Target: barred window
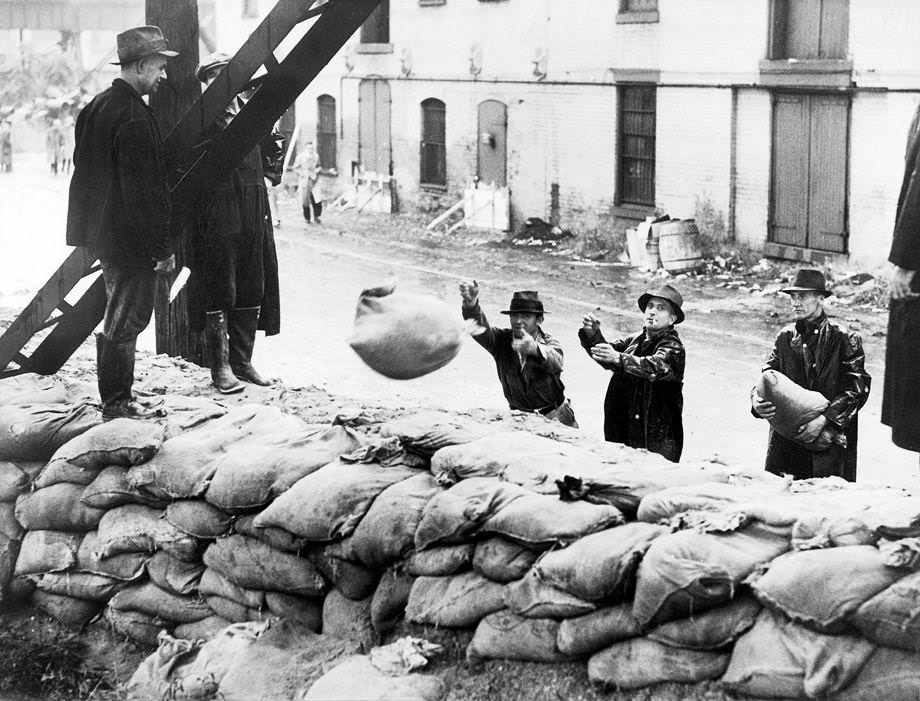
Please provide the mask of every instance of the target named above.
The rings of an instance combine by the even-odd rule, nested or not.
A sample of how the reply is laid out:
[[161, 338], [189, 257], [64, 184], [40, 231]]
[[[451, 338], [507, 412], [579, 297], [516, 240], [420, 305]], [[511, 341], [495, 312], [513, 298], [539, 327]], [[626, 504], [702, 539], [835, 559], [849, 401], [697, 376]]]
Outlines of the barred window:
[[422, 129], [420, 145], [420, 181], [422, 185], [446, 186], [446, 108], [444, 103], [437, 99], [431, 98], [425, 100], [421, 103], [422, 117]]
[[619, 127], [618, 140], [618, 199], [625, 203], [654, 206], [655, 202], [655, 141], [656, 119], [656, 87], [652, 85], [622, 85], [618, 91], [618, 103], [619, 107], [618, 122]]

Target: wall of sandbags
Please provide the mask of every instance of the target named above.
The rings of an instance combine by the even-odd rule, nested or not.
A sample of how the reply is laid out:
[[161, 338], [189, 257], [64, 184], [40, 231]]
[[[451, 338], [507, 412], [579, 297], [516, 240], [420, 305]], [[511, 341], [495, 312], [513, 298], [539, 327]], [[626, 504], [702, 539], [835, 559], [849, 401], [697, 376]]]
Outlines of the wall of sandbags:
[[[0, 404], [0, 520], [3, 542], [0, 576], [6, 596], [29, 589], [33, 605], [74, 626], [102, 614], [115, 629], [148, 646], [164, 628], [177, 637], [204, 638], [235, 622], [288, 617], [322, 633], [374, 644], [404, 618], [418, 624], [475, 629], [467, 656], [550, 662], [584, 658], [592, 681], [621, 688], [720, 678], [732, 690], [757, 697], [869, 699], [882, 688], [887, 700], [916, 697], [920, 689], [920, 500], [899, 490], [850, 484], [831, 478], [793, 483], [761, 473], [738, 473], [717, 465], [674, 465], [655, 455], [601, 442], [552, 440], [497, 423], [484, 425], [443, 414], [413, 414], [373, 426], [314, 425], [272, 407], [245, 405], [229, 410], [174, 412], [162, 423], [119, 420], [104, 423], [63, 403], [46, 405]], [[25, 425], [36, 434], [27, 441], [13, 440]], [[35, 413], [56, 419], [47, 431]]]

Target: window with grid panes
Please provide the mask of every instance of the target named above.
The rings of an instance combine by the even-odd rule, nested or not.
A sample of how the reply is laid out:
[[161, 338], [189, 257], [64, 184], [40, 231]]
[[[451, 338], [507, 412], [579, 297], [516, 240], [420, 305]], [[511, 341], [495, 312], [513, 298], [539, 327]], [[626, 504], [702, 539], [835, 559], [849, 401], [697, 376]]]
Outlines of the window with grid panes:
[[771, 7], [772, 21], [770, 48], [770, 58], [807, 60], [822, 59], [845, 59], [847, 55], [849, 24], [849, 0], [773, 0]]
[[422, 130], [420, 146], [420, 184], [442, 187], [446, 186], [446, 108], [444, 103], [437, 99], [431, 98], [421, 102], [422, 116]]
[[618, 154], [618, 200], [623, 203], [653, 206], [655, 202], [655, 141], [656, 119], [656, 87], [652, 85], [621, 85], [618, 91]]
[[361, 29], [360, 42], [363, 44], [384, 44], [389, 43], [390, 39], [389, 26], [389, 0], [382, 0], [379, 4], [362, 25]]
[[336, 117], [336, 101], [332, 96], [325, 94], [317, 97], [317, 149], [319, 156], [320, 168], [324, 170], [331, 170], [337, 168], [337, 140]]

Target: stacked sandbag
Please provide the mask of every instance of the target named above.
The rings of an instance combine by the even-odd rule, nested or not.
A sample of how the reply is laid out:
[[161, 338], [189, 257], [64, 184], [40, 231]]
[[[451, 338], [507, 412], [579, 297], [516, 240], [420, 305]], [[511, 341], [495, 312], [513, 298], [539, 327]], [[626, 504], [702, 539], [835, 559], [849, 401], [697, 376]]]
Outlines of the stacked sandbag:
[[434, 453], [445, 447], [468, 443], [498, 431], [496, 427], [482, 424], [471, 419], [447, 412], [428, 410], [407, 415], [388, 421], [381, 426], [380, 435], [385, 438], [395, 437], [410, 452], [426, 460], [430, 460]]
[[17, 463], [0, 459], [0, 604], [6, 599], [9, 586], [13, 577], [17, 558], [24, 533], [24, 529], [15, 516], [16, 499], [23, 493], [28, 490], [33, 477], [41, 467], [41, 463]]

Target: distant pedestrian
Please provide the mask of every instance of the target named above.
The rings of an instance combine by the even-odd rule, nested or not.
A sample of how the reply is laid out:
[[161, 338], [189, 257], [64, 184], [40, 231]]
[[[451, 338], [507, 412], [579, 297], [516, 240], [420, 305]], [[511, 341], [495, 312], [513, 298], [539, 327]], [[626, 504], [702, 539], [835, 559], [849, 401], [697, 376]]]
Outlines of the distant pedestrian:
[[12, 161], [13, 146], [12, 123], [8, 120], [3, 119], [0, 123], [0, 172], [12, 172], [13, 160]]
[[68, 174], [71, 172], [73, 152], [75, 147], [75, 126], [73, 117], [68, 114], [62, 119], [61, 126], [61, 148], [59, 169], [64, 174]]
[[46, 158], [51, 174], [58, 175], [61, 164], [63, 141], [61, 130], [61, 120], [58, 118], [54, 118], [49, 125], [46, 131], [45, 145], [46, 147]]
[[[824, 309], [824, 299], [831, 294], [827, 289], [824, 274], [818, 269], [799, 269], [792, 285], [780, 291], [789, 295], [795, 323], [783, 329], [776, 338], [773, 349], [763, 369], [771, 369], [783, 374], [800, 386], [821, 393], [829, 402], [828, 407], [814, 419], [799, 428], [796, 438], [805, 444], [814, 441], [830, 423], [845, 435], [844, 446], [835, 441], [824, 451], [812, 451], [770, 429], [765, 470], [778, 475], [789, 474], [795, 479], [836, 476], [855, 482], [857, 469], [858, 412], [869, 396], [871, 378], [865, 369], [865, 356], [860, 335], [828, 317]], [[757, 418], [772, 419], [777, 408], [753, 390], [751, 394], [752, 412]]]
[[685, 319], [682, 309], [683, 298], [672, 285], [665, 285], [646, 292], [638, 298], [638, 307], [646, 315], [642, 330], [636, 334], [608, 342], [600, 330], [601, 322], [592, 314], [586, 314], [578, 334], [583, 347], [600, 366], [612, 373], [604, 403], [604, 440], [656, 452], [675, 463], [680, 460], [683, 444], [682, 410], [683, 406], [682, 390], [685, 365], [685, 349], [674, 326]]
[[881, 423], [892, 427], [892, 442], [903, 449], [920, 452], [920, 368], [917, 361], [920, 356], [920, 272], [920, 174], [917, 169], [920, 165], [920, 108], [919, 106], [909, 132], [905, 157], [905, 170], [897, 206], [892, 243], [888, 259], [895, 267], [890, 287], [890, 301]]
[[514, 291], [509, 309], [500, 312], [510, 316], [511, 329], [495, 328], [489, 324], [479, 304], [479, 287], [475, 280], [460, 284], [463, 318], [475, 320], [484, 331], [473, 338], [493, 356], [504, 395], [511, 409], [537, 413], [568, 426], [578, 427], [561, 378], [563, 367], [563, 353], [560, 343], [541, 328], [545, 312], [537, 291]]
[[312, 140], [308, 140], [298, 146], [294, 169], [298, 176], [298, 187], [303, 215], [306, 222], [310, 224], [311, 220], [321, 225], [322, 203], [314, 196], [320, 169], [320, 160], [319, 155]]
[[70, 184], [66, 244], [85, 247], [100, 260], [107, 298], [102, 333], [97, 335], [97, 371], [103, 418], [143, 418], [159, 413], [138, 403], [132, 394], [137, 336], [151, 321], [157, 274], [174, 269], [170, 235], [170, 204], [158, 124], [142, 96], [153, 93], [166, 73], [167, 58], [179, 55], [167, 49], [167, 42], [158, 26], [141, 26], [117, 34], [117, 54], [121, 72], [109, 88], [97, 95], [79, 114], [76, 124], [74, 171]]

